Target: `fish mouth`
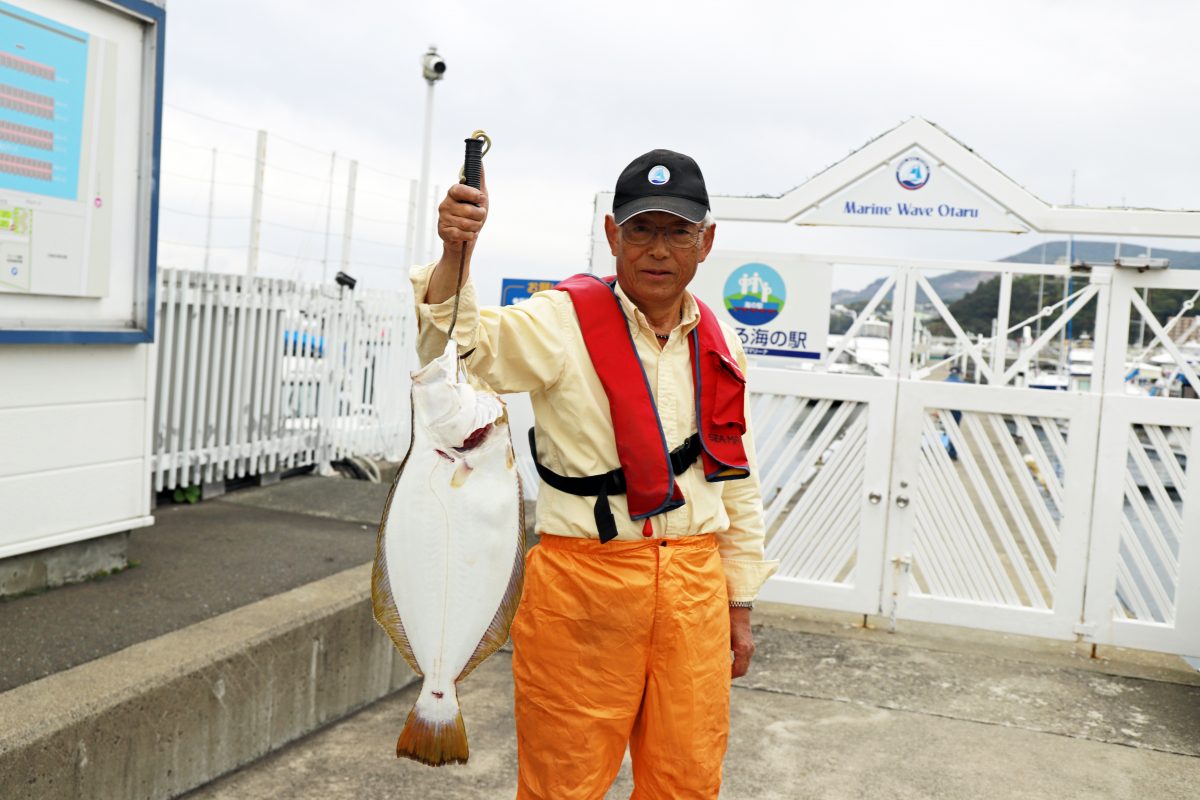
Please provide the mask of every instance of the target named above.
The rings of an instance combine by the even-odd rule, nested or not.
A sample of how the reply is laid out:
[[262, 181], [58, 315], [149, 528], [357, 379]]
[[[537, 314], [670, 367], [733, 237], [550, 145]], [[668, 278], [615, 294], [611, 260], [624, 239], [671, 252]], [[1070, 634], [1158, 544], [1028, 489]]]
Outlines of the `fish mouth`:
[[453, 448], [458, 452], [463, 453], [468, 452], [480, 446], [486, 439], [488, 435], [494, 427], [494, 424], [488, 423], [482, 427], [478, 428], [466, 437], [461, 446]]
[[426, 385], [442, 382], [449, 383], [456, 383], [456, 374], [458, 365], [457, 344], [455, 340], [449, 339], [442, 354], [410, 374], [413, 384]]

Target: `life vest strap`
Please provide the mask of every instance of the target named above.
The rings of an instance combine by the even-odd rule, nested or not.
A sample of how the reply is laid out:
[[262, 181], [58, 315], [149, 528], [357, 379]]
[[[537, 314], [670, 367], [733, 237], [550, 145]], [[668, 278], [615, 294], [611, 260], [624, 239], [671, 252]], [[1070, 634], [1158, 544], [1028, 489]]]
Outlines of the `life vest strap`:
[[[597, 496], [594, 508], [594, 517], [601, 544], [609, 541], [617, 536], [616, 522], [607, 499], [611, 495], [626, 493], [626, 481], [623, 469], [619, 467], [602, 474], [582, 477], [567, 477], [554, 472], [540, 462], [537, 453], [535, 430], [531, 427], [528, 433], [530, 448], [538, 474], [545, 483], [558, 491], [577, 496]], [[700, 456], [703, 450], [699, 435], [695, 433], [669, 454], [670, 463], [674, 475], [678, 476], [688, 469]]]

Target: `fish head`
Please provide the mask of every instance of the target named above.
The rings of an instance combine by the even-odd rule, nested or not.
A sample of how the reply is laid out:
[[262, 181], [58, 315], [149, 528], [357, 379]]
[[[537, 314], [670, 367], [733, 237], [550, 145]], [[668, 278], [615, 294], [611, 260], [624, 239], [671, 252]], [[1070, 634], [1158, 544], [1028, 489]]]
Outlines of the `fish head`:
[[416, 423], [423, 426], [430, 434], [437, 446], [462, 450], [474, 449], [502, 423], [507, 424], [506, 408], [502, 400], [494, 393], [459, 378], [457, 344], [451, 339], [442, 355], [411, 375], [413, 381], [412, 394], [413, 412]]

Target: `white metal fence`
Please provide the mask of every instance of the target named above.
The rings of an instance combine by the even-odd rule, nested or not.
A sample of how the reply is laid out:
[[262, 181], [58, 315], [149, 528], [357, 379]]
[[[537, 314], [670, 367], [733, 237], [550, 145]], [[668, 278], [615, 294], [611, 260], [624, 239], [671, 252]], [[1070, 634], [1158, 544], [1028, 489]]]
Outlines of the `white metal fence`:
[[205, 484], [312, 464], [324, 465], [352, 454], [396, 458], [408, 446], [408, 376], [413, 304], [405, 293], [354, 289], [277, 279], [163, 269], [159, 270], [153, 477], [155, 491]]
[[[860, 318], [890, 297], [892, 348], [880, 374], [848, 374], [829, 358], [812, 373], [767, 367], [752, 370], [753, 410], [768, 524], [768, 556], [781, 559], [781, 569], [763, 591], [768, 599], [812, 606], [1058, 638], [1200, 655], [1200, 445], [1200, 403], [1192, 392], [1154, 396], [1140, 390], [1134, 378], [1149, 349], [1161, 349], [1160, 367], [1185, 386], [1198, 387], [1195, 358], [1177, 343], [1200, 294], [1200, 271], [1139, 272], [1108, 267], [1072, 275], [1076, 290], [1045, 312], [1042, 336], [1019, 335], [1028, 320], [1010, 325], [1008, 303], [1016, 274], [1068, 275], [1067, 266], [956, 263], [952, 268], [1000, 273], [996, 331], [989, 340], [970, 337], [926, 277], [941, 264], [892, 262], [894, 271]], [[1037, 363], [1067, 358], [1042, 355], [1086, 307], [1095, 312], [1094, 353], [1088, 380], [1056, 392], [1035, 388]], [[916, 347], [921, 293], [953, 334], [955, 346], [940, 363]], [[1189, 296], [1168, 318], [1152, 313], [1142, 298], [1145, 289], [1182, 291]], [[950, 363], [967, 364], [977, 383], [944, 381]], [[1151, 329], [1150, 345], [1129, 343], [1141, 319]], [[853, 327], [838, 347], [854, 339]]]

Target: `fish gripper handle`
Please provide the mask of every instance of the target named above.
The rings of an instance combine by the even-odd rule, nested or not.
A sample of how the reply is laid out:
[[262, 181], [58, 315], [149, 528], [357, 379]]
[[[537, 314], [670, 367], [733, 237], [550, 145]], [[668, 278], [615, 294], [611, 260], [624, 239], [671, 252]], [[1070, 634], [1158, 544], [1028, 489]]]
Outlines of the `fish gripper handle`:
[[481, 138], [474, 137], [465, 139], [465, 155], [462, 182], [476, 189], [481, 189], [482, 158], [485, 141]]

